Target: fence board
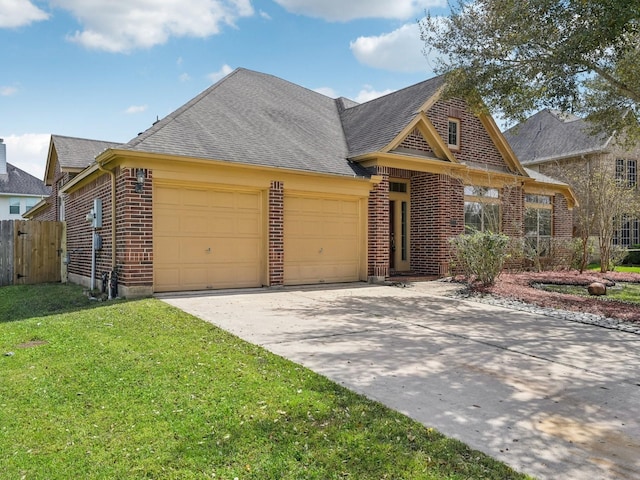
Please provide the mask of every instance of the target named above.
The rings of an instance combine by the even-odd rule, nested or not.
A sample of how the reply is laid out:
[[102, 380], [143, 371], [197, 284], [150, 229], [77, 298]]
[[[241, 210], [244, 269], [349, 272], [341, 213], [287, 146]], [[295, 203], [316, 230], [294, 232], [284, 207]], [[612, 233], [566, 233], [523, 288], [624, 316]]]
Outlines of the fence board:
[[2, 220], [0, 223], [0, 286], [11, 285], [13, 281], [14, 264], [13, 266], [14, 252], [13, 234], [14, 228], [14, 221], [8, 220]]
[[61, 260], [62, 222], [16, 221], [14, 227], [14, 241], [15, 245], [14, 258], [14, 284], [34, 284], [52, 282], [61, 282]]
[[0, 286], [16, 284], [35, 284], [61, 281], [61, 258], [64, 226], [63, 222], [11, 220], [2, 220], [0, 224]]

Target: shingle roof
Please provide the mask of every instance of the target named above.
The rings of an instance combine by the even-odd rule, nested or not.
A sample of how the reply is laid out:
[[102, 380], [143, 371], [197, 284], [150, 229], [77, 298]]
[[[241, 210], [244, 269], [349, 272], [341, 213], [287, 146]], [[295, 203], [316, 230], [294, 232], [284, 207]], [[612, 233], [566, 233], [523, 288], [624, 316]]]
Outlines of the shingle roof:
[[378, 151], [391, 142], [413, 119], [419, 112], [420, 107], [437, 92], [444, 82], [444, 76], [438, 76], [359, 105], [344, 110], [341, 115], [349, 151], [348, 152], [349, 157], [354, 157], [364, 154]]
[[71, 137], [56, 135], [52, 135], [51, 138], [52, 145], [54, 145], [57, 153], [59, 164], [61, 168], [76, 168], [83, 169], [90, 165], [95, 159], [95, 157], [106, 149], [118, 147], [120, 143]]
[[271, 75], [244, 69], [238, 69], [227, 76], [123, 146], [124, 149], [232, 162], [352, 176], [368, 173], [362, 167], [347, 161], [348, 152], [336, 101], [328, 97]]
[[46, 187], [43, 181], [16, 167], [9, 163], [7, 163], [7, 174], [0, 175], [0, 193], [12, 194], [31, 195], [46, 196], [50, 194], [50, 189]]
[[545, 175], [539, 172], [525, 167], [524, 169], [530, 177], [537, 181], [544, 183], [557, 185], [561, 185], [568, 186], [566, 183]]
[[556, 111], [546, 109], [537, 113], [521, 123], [507, 130], [504, 135], [522, 164], [525, 165], [541, 161], [567, 157], [590, 152], [596, 152], [604, 149], [609, 141], [609, 137], [593, 135], [589, 133], [586, 121], [574, 116], [562, 114]]

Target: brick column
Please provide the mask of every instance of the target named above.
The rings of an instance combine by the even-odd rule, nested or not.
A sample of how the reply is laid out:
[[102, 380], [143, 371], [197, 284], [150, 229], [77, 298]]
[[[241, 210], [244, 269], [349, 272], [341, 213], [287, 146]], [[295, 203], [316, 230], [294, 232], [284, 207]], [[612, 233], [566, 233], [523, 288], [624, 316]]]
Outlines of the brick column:
[[270, 186], [268, 204], [269, 214], [268, 230], [269, 240], [268, 271], [268, 276], [269, 286], [281, 286], [284, 282], [284, 191], [283, 182], [277, 181], [272, 181]]
[[553, 221], [552, 232], [554, 238], [562, 238], [569, 239], [573, 237], [573, 212], [568, 207], [568, 203], [563, 194], [556, 194], [553, 198]]
[[152, 170], [145, 170], [145, 180], [141, 194], [135, 191], [136, 177], [136, 168], [123, 168], [116, 172], [116, 212], [117, 223], [116, 253], [118, 276], [118, 281], [125, 296], [135, 296], [151, 294], [153, 286], [153, 251]]
[[449, 238], [464, 232], [464, 190], [461, 182], [446, 175], [416, 172], [411, 178], [411, 267], [417, 274], [426, 275], [444, 276], [449, 274], [450, 251], [449, 244]]
[[380, 175], [384, 178], [369, 194], [368, 205], [368, 278], [370, 282], [377, 282], [384, 281], [389, 274], [389, 173], [387, 167], [377, 167], [376, 175]]
[[503, 187], [500, 193], [502, 210], [502, 233], [510, 237], [517, 238], [522, 238], [524, 235], [524, 193], [521, 186], [512, 185]]

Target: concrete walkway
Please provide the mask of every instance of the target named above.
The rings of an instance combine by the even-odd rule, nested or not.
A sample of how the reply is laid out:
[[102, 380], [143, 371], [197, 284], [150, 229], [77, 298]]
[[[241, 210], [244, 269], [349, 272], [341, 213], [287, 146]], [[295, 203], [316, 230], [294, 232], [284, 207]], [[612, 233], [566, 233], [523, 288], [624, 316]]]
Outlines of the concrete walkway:
[[451, 285], [440, 282], [425, 282], [405, 288], [356, 284], [318, 288], [293, 288], [160, 296], [163, 300], [269, 350], [305, 366], [349, 388], [381, 402], [417, 420], [540, 479], [640, 479], [640, 336], [442, 296]]

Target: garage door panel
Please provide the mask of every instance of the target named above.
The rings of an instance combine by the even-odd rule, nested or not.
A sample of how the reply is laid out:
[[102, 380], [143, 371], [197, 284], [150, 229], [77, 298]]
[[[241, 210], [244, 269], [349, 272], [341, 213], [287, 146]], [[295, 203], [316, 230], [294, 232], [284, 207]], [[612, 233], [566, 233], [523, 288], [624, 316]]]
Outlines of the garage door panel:
[[181, 190], [182, 199], [181, 204], [182, 206], [191, 207], [196, 207], [196, 208], [208, 205], [208, 191], [205, 189], [185, 189], [187, 188]]
[[208, 229], [206, 221], [203, 221], [203, 216], [193, 213], [183, 215], [178, 217], [180, 218], [179, 225], [180, 223], [178, 230], [181, 235], [193, 235], [206, 234]]
[[361, 255], [359, 201], [329, 198], [311, 198], [300, 196], [285, 196], [284, 213], [284, 230], [285, 234], [284, 249], [284, 284], [300, 284], [355, 281], [359, 280], [360, 256]]
[[253, 287], [262, 285], [263, 245], [262, 194], [258, 192], [238, 192], [209, 189], [178, 188], [159, 185], [154, 191], [154, 198], [163, 198], [163, 204], [154, 207], [154, 291], [196, 290], [218, 288]]

